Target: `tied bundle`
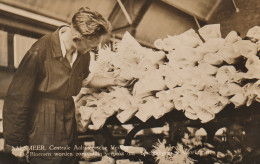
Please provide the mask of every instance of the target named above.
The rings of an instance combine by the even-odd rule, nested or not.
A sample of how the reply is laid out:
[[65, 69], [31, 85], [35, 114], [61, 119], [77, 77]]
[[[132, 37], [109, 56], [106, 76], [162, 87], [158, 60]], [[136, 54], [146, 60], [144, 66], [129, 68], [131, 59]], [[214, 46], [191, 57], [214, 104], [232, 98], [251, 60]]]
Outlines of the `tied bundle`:
[[114, 115], [123, 123], [135, 116], [144, 122], [153, 116], [156, 120], [172, 110], [183, 111], [186, 117], [193, 120], [199, 119], [204, 123], [213, 120], [216, 114], [223, 110], [228, 104], [233, 103], [236, 108], [240, 107], [244, 105], [249, 106], [255, 101], [260, 102], [260, 60], [258, 54], [260, 47], [260, 28], [257, 26], [249, 30], [247, 36], [248, 40], [243, 40], [236, 32], [232, 31], [223, 39], [220, 32], [220, 25], [207, 25], [199, 29], [199, 35], [192, 29], [178, 35], [156, 40], [154, 44], [157, 50], [143, 47], [127, 32], [124, 34], [122, 41], [117, 44], [116, 51], [112, 51], [109, 46], [100, 50], [96, 62], [96, 73], [105, 77], [112, 72], [114, 76], [118, 76], [129, 81], [134, 81], [131, 86], [123, 87], [111, 87], [101, 90], [88, 90], [81, 99], [84, 103], [78, 106], [77, 108], [81, 116], [81, 122], [85, 125], [92, 120], [95, 130], [102, 127], [109, 116]]

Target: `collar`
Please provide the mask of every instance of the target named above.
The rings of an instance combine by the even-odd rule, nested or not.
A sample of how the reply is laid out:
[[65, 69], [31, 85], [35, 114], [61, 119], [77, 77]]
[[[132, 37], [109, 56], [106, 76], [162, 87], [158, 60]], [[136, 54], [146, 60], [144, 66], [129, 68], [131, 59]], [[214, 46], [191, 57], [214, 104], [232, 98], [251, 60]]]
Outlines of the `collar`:
[[[68, 28], [68, 26], [64, 26], [60, 28], [59, 31], [59, 37], [61, 50], [62, 56], [65, 57], [67, 52], [64, 42], [62, 41], [62, 37], [61, 36], [65, 29], [63, 28]], [[76, 49], [73, 53], [73, 55], [77, 55], [78, 54]]]
[[63, 32], [63, 30], [61, 30], [65, 27], [61, 27], [59, 30], [59, 37], [61, 49], [62, 55], [64, 58], [66, 54], [66, 49], [61, 37], [61, 36]]
[[[62, 27], [70, 27], [67, 25], [62, 25], [64, 26], [60, 26], [56, 31], [51, 34], [51, 45], [52, 53], [53, 57], [57, 57], [57, 58], [65, 56], [66, 54], [66, 49], [64, 44], [61, 40], [59, 36], [59, 32]], [[75, 51], [77, 52], [77, 56], [80, 56], [81, 54], [82, 53]], [[62, 44], [65, 47], [63, 48], [62, 49]], [[90, 52], [85, 53], [87, 54]], [[65, 55], [63, 55], [64, 53]], [[65, 50], [62, 50], [63, 49]]]
[[[60, 26], [56, 31], [51, 34], [51, 45], [52, 53], [53, 57], [63, 57], [64, 52], [66, 55], [66, 50], [65, 46], [61, 40], [60, 37], [60, 29], [63, 27], [70, 27], [66, 25], [62, 26]], [[61, 49], [63, 49], [62, 46], [64, 46], [65, 51], [63, 50]]]

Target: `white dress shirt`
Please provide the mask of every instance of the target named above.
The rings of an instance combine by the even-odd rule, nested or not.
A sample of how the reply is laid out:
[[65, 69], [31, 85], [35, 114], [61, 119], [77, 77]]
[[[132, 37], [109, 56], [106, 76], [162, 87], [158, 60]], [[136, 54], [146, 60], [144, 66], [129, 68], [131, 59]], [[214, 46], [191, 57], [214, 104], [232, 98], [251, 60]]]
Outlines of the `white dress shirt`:
[[[61, 48], [62, 53], [63, 57], [66, 57], [66, 53], [67, 51], [64, 44], [62, 40], [62, 37], [61, 36], [65, 29], [63, 28], [70, 28], [68, 27], [62, 27], [59, 31], [59, 36]], [[72, 57], [72, 61], [70, 63], [71, 68], [73, 64], [77, 58], [78, 55], [77, 50], [73, 53]]]

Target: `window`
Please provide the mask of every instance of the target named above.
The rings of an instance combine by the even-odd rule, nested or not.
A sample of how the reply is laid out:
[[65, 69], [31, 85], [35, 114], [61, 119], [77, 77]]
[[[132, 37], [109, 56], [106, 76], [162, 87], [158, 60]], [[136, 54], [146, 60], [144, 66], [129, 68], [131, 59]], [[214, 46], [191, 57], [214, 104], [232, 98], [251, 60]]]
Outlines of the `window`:
[[14, 37], [14, 67], [17, 68], [18, 68], [19, 65], [21, 61], [26, 53], [37, 40], [37, 39], [25, 36], [19, 35], [20, 34], [15, 34]]
[[4, 31], [1, 31], [0, 29], [0, 66], [2, 66], [7, 67], [8, 65], [8, 33]]

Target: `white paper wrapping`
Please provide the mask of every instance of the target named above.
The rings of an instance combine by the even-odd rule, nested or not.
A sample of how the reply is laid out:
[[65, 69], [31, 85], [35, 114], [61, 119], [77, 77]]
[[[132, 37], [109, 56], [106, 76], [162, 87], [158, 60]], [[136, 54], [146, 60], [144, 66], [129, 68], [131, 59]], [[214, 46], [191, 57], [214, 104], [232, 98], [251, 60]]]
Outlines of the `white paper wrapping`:
[[91, 117], [91, 120], [93, 124], [93, 128], [94, 130], [98, 130], [98, 129], [102, 128], [106, 121], [106, 120], [109, 116], [104, 113], [102, 109], [99, 109], [94, 112], [93, 113]]
[[247, 98], [246, 93], [240, 92], [241, 93], [237, 93], [230, 99], [230, 103], [231, 101], [235, 106], [236, 108], [242, 106], [246, 104]]
[[137, 111], [138, 110], [125, 110], [123, 111], [116, 116], [121, 123], [124, 123], [129, 120], [134, 116]]
[[238, 41], [242, 40], [243, 39], [239, 36], [238, 36], [237, 32], [233, 31], [232, 31], [226, 36], [225, 40], [225, 44], [232, 44]]
[[219, 93], [223, 96], [231, 96], [243, 91], [243, 89], [240, 85], [233, 83], [230, 83], [226, 84], [220, 85], [219, 89]]
[[223, 57], [219, 55], [216, 53], [209, 53], [205, 55], [203, 59], [206, 63], [213, 65], [219, 65], [223, 63]]
[[200, 35], [201, 35], [201, 36], [205, 41], [212, 38], [221, 38], [220, 25], [221, 24], [214, 24], [210, 25], [206, 25], [201, 28], [198, 30]]
[[252, 41], [259, 41], [260, 39], [260, 27], [258, 26], [254, 26], [253, 28], [249, 29], [249, 30], [246, 35], [248, 37], [252, 39], [254, 40]]
[[248, 58], [256, 56], [257, 52], [258, 45], [257, 47], [257, 45], [253, 43], [248, 40], [242, 40], [235, 42], [233, 45], [234, 51], [247, 58]]
[[219, 68], [216, 75], [216, 78], [219, 83], [224, 84], [230, 82], [232, 82], [234, 79], [235, 73], [236, 75], [236, 70], [234, 66], [223, 66]]
[[[119, 77], [128, 80], [136, 80], [131, 86], [125, 87], [109, 87], [104, 90], [98, 90], [88, 91], [82, 95], [78, 96], [77, 107], [84, 116], [81, 121], [86, 124], [90, 116], [96, 130], [101, 128], [109, 116], [116, 114], [119, 121], [123, 123], [135, 116], [145, 123], [151, 116], [158, 119], [171, 110], [177, 110], [182, 111], [186, 117], [193, 120], [200, 119], [203, 123], [211, 120], [230, 103], [234, 104], [236, 108], [246, 105], [249, 106], [255, 101], [260, 101], [260, 81], [248, 83], [246, 79], [260, 79], [260, 60], [256, 53], [260, 47], [259, 33], [260, 28], [257, 26], [249, 30], [247, 36], [251, 40], [244, 40], [234, 31], [229, 32], [225, 39], [221, 38], [220, 25], [216, 25], [207, 25], [199, 29], [199, 33], [205, 42], [203, 43], [198, 34], [192, 29], [178, 35], [156, 40], [154, 43], [156, 48], [164, 51], [153, 50], [148, 48], [143, 47], [128, 33], [125, 34], [121, 42], [116, 45], [116, 52], [111, 51], [111, 48], [107, 47], [99, 52], [96, 64], [96, 73], [111, 78]], [[241, 60], [246, 61], [244, 70], [241, 67]], [[88, 113], [88, 111], [94, 109], [96, 109]]]

